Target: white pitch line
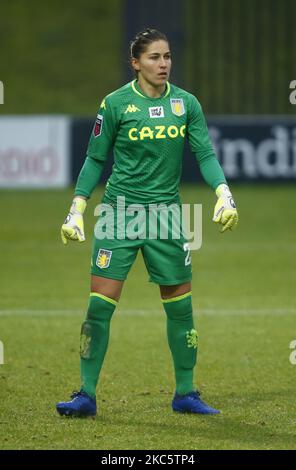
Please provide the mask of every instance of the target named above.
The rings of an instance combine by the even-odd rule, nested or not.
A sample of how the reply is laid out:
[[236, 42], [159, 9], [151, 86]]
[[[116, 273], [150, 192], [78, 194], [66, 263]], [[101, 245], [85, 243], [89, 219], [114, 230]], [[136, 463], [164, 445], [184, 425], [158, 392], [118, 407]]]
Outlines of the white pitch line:
[[[296, 308], [280, 308], [248, 309], [235, 309], [194, 309], [194, 314], [198, 316], [200, 315], [217, 316], [223, 315], [226, 316], [261, 315], [291, 315], [296, 314]], [[85, 316], [85, 311], [74, 309], [55, 309], [40, 310], [20, 309], [4, 309], [0, 311], [0, 317], [27, 316], [49, 317], [52, 316], [62, 317], [81, 316]], [[118, 307], [117, 315], [132, 316], [159, 316], [164, 314], [163, 309], [121, 309]]]

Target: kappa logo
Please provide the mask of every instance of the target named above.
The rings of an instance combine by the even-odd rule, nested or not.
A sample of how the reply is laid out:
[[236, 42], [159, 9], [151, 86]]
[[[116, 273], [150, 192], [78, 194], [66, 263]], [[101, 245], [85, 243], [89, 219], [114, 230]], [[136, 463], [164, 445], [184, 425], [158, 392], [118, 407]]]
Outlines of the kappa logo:
[[164, 110], [163, 106], [160, 106], [156, 107], [149, 107], [149, 112], [150, 118], [160, 118], [164, 117]]
[[106, 104], [105, 99], [103, 99], [100, 105], [100, 108], [102, 108], [106, 110]]
[[127, 113], [131, 113], [136, 112], [141, 110], [138, 108], [133, 104], [131, 105], [132, 104], [129, 104], [126, 109], [125, 111], [125, 115]]
[[170, 99], [171, 107], [173, 114], [175, 114], [177, 116], [181, 116], [185, 114], [185, 109], [183, 99]]
[[86, 335], [87, 334], [81, 334], [80, 341], [80, 354], [81, 358], [88, 359], [90, 358], [90, 349], [91, 337]]
[[194, 329], [189, 330], [191, 331], [187, 331], [186, 335], [187, 341], [187, 346], [188, 348], [192, 348], [197, 349], [198, 345], [198, 334], [196, 330]]
[[104, 269], [102, 268], [107, 268], [109, 267], [112, 255], [112, 251], [103, 249], [100, 249], [97, 257], [96, 264], [99, 268]]

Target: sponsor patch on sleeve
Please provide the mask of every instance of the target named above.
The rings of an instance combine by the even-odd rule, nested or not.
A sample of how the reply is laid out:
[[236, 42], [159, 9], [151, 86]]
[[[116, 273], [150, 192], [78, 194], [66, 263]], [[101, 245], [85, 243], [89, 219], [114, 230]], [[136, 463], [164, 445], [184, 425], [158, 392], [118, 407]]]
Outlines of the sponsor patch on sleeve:
[[96, 137], [100, 136], [102, 132], [103, 120], [103, 116], [99, 114], [97, 116], [93, 130], [94, 137]]

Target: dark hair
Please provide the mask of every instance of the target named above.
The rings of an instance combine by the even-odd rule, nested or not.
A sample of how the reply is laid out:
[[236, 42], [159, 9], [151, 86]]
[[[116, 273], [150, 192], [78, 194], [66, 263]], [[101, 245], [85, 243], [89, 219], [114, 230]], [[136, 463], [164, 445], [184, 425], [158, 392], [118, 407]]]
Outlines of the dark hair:
[[163, 40], [168, 42], [166, 35], [155, 29], [146, 28], [146, 29], [138, 33], [137, 34], [130, 44], [130, 58], [134, 58], [139, 59], [140, 55], [146, 50], [147, 46], [155, 41]]

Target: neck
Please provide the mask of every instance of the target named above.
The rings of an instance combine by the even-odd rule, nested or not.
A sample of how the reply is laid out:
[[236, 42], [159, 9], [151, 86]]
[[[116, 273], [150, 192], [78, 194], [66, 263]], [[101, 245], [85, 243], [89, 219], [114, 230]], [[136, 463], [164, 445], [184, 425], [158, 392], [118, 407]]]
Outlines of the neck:
[[144, 93], [146, 95], [149, 97], [154, 98], [160, 97], [164, 92], [166, 88], [166, 83], [162, 85], [156, 86], [150, 83], [143, 79], [140, 75], [137, 79], [139, 85], [141, 89]]

